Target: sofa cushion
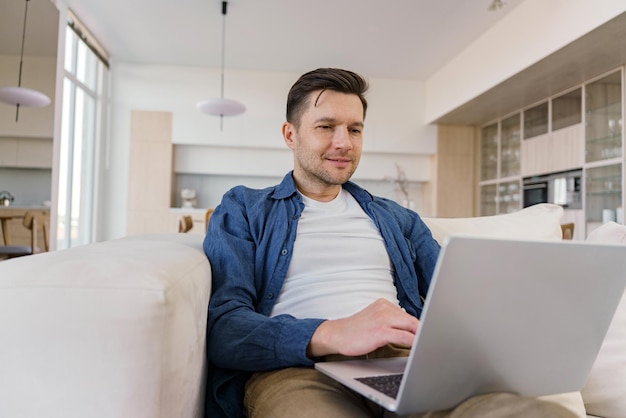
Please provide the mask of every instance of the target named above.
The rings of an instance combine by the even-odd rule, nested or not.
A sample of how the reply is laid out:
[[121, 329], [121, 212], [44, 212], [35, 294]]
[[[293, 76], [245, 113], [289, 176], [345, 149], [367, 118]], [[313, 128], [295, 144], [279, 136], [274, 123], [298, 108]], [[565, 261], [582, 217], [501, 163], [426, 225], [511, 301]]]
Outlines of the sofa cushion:
[[202, 236], [186, 234], [163, 234], [131, 237], [0, 262], [0, 416], [38, 416], [72, 418], [85, 417], [180, 417], [203, 417], [205, 366], [205, 332], [212, 271], [202, 249]]
[[563, 210], [561, 206], [552, 204], [537, 204], [509, 214], [468, 218], [422, 218], [430, 229], [435, 239], [442, 244], [446, 237], [452, 234], [458, 234], [487, 237], [515, 238], [520, 239], [561, 240], [562, 232], [560, 225]]
[[[622, 298], [591, 371], [587, 382], [582, 391], [583, 398], [588, 414], [611, 418], [626, 418], [626, 292]], [[604, 224], [589, 234], [587, 241], [593, 242], [616, 243], [626, 244], [626, 226], [611, 222]]]
[[[562, 236], [562, 230], [560, 224], [563, 213], [562, 206], [549, 204], [537, 204], [509, 214], [468, 218], [422, 218], [430, 229], [434, 237], [439, 243], [443, 243], [448, 236], [460, 234], [485, 237], [548, 240], [560, 240]], [[544, 400], [560, 404], [574, 412], [578, 417], [586, 417], [585, 410], [580, 392], [573, 392], [541, 397]]]

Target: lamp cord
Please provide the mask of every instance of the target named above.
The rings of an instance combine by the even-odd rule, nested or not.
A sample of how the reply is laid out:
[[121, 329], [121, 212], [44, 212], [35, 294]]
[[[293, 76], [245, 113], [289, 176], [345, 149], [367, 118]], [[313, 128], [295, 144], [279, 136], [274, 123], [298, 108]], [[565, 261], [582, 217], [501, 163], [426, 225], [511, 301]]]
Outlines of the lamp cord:
[[[24, 49], [25, 39], [26, 27], [28, 8], [28, 4], [29, 0], [25, 0], [25, 8], [22, 38], [20, 57], [20, 60], [18, 76], [18, 88], [21, 87], [22, 72], [23, 62]], [[16, 122], [18, 121], [19, 115], [19, 109], [20, 105], [18, 102], [16, 105]]]
[[26, 27], [28, 8], [28, 4], [29, 0], [25, 0], [25, 8], [24, 19], [22, 37], [21, 49], [20, 58], [19, 74], [18, 79], [18, 87], [21, 87], [22, 69], [23, 58], [24, 50], [25, 39]]
[[221, 99], [225, 98], [224, 97], [224, 81], [225, 59], [225, 38], [226, 34], [225, 27], [226, 23], [227, 5], [227, 1], [223, 1], [222, 4], [222, 40], [221, 63]]

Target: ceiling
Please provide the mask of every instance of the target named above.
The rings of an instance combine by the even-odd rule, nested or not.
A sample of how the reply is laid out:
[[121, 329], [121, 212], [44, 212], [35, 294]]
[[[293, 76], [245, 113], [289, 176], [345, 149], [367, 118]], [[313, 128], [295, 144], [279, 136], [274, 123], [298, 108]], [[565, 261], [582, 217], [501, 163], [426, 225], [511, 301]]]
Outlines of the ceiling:
[[[506, 0], [504, 8], [489, 12], [490, 0], [230, 0], [226, 19], [226, 68], [259, 71], [303, 72], [317, 67], [332, 66], [347, 68], [374, 77], [424, 80], [524, 0]], [[124, 62], [220, 67], [222, 28], [221, 0], [64, 0], [101, 43], [115, 61]], [[50, 18], [50, 0], [30, 0], [28, 28], [25, 54], [54, 54], [55, 20]], [[19, 54], [25, 0], [3, 0], [0, 15], [0, 54]]]
[[[487, 10], [492, 0], [229, 0], [226, 21], [226, 69], [301, 73], [314, 68], [330, 66], [350, 69], [371, 77], [417, 80], [425, 80], [525, 0], [506, 0], [504, 7], [494, 11]], [[221, 63], [222, 18], [221, 0], [60, 0], [65, 2], [91, 31], [109, 53], [113, 62], [219, 67]], [[435, 123], [479, 125], [530, 105], [626, 63], [626, 12], [606, 24], [438, 119]], [[58, 13], [50, 0], [30, 0], [26, 38], [25, 55], [56, 55]], [[2, 0], [0, 7], [0, 54], [19, 55], [20, 50], [25, 0]]]
[[572, 42], [554, 53], [530, 66], [482, 94], [453, 110], [434, 122], [440, 124], [469, 125], [480, 125], [497, 119], [544, 100], [552, 96], [559, 95], [565, 91], [626, 64], [626, 13], [622, 13], [604, 24]]

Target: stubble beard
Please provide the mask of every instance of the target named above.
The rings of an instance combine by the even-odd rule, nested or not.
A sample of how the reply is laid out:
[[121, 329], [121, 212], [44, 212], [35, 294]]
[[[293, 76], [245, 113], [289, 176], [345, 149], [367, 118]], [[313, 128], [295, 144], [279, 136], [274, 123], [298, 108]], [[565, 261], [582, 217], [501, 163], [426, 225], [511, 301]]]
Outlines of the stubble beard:
[[351, 162], [351, 166], [343, 170], [338, 170], [334, 172], [323, 167], [326, 160], [327, 156], [320, 156], [318, 165], [314, 163], [314, 159], [310, 157], [304, 159], [300, 159], [299, 164], [303, 173], [307, 178], [308, 182], [324, 186], [331, 186], [342, 185], [350, 179], [356, 170], [359, 160], [352, 157]]

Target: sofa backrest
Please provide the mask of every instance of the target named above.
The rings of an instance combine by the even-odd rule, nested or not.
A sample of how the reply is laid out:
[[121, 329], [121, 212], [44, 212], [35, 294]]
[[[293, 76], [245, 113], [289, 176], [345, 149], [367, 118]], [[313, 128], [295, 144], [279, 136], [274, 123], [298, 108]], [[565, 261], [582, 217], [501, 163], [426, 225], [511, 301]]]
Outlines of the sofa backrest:
[[513, 213], [490, 216], [467, 218], [422, 218], [431, 230], [434, 238], [441, 244], [450, 234], [460, 234], [486, 237], [517, 238], [515, 239], [561, 240], [562, 234], [560, 223], [563, 213], [563, 209], [560, 205], [548, 204], [537, 204]]

